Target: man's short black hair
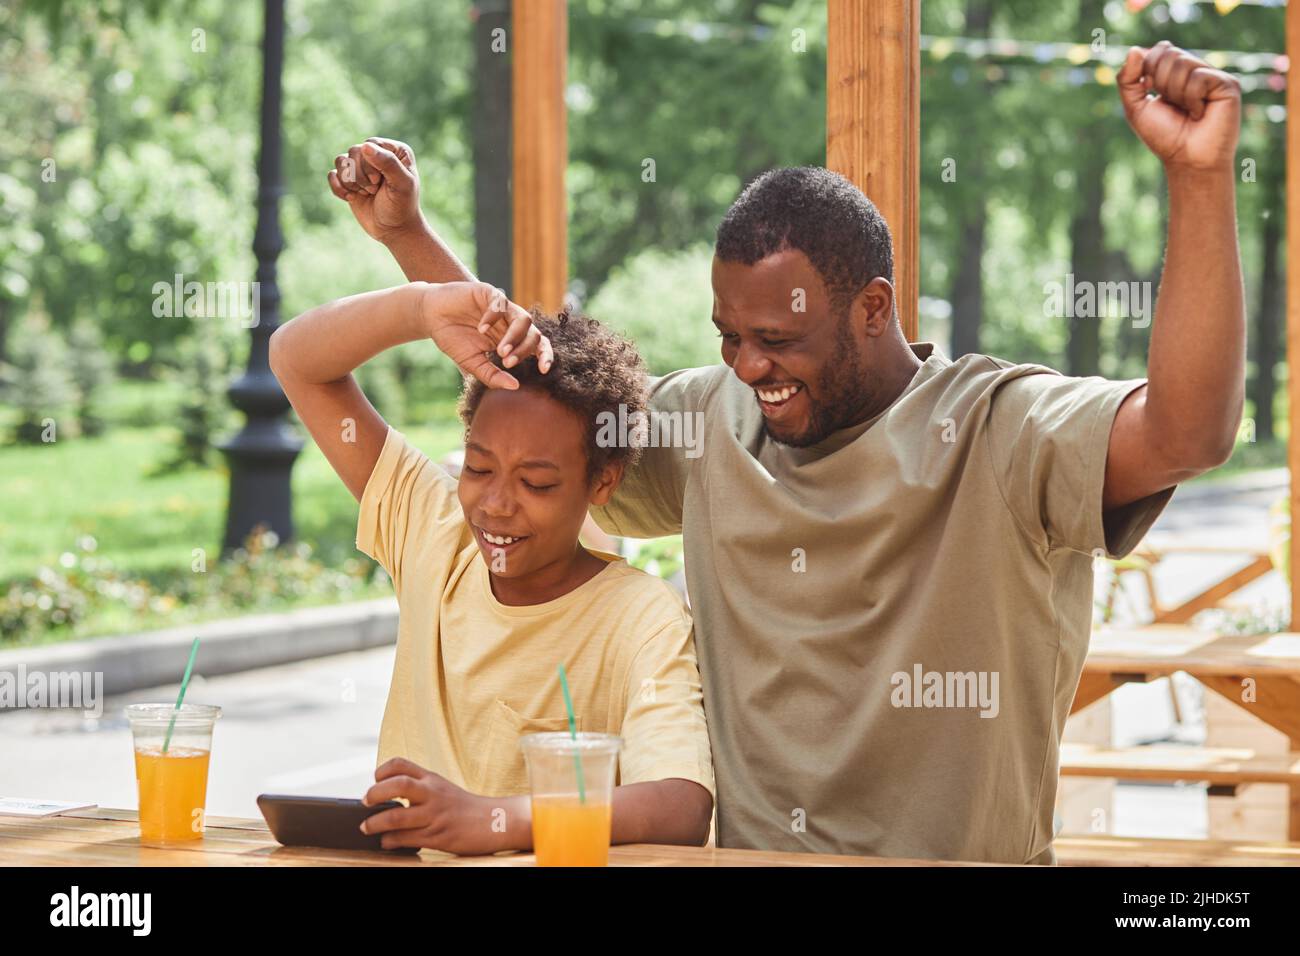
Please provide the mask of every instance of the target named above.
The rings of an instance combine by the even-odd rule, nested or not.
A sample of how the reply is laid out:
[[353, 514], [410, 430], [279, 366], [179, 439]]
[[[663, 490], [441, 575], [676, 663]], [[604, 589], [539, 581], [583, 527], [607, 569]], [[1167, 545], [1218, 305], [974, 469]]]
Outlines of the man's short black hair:
[[836, 308], [844, 306], [871, 280], [881, 276], [893, 283], [893, 253], [889, 228], [874, 204], [848, 179], [823, 167], [797, 167], [769, 170], [752, 181], [731, 206], [718, 227], [715, 254], [720, 260], [751, 265], [777, 252], [792, 248], [805, 254], [821, 277]]

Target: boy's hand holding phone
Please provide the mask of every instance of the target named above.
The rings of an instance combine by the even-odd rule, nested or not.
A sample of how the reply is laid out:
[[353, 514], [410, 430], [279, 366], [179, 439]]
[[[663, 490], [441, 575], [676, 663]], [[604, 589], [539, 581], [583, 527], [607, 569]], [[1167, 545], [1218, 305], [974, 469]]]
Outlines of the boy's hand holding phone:
[[383, 848], [421, 847], [463, 855], [481, 855], [512, 848], [506, 842], [506, 828], [500, 819], [500, 810], [517, 806], [519, 798], [492, 798], [471, 793], [404, 758], [393, 758], [381, 765], [375, 772], [377, 783], [368, 790], [361, 802], [368, 806], [398, 798], [407, 800], [410, 806], [378, 812], [362, 822], [361, 831], [367, 834], [380, 834]]
[[483, 282], [451, 282], [426, 285], [421, 300], [422, 318], [435, 344], [467, 374], [477, 378], [489, 387], [515, 389], [519, 385], [515, 378], [492, 363], [490, 356], [494, 352], [501, 357], [506, 368], [512, 368], [525, 358], [536, 355], [541, 372], [549, 371], [553, 358], [550, 341], [534, 326], [530, 313], [507, 298], [501, 290]]

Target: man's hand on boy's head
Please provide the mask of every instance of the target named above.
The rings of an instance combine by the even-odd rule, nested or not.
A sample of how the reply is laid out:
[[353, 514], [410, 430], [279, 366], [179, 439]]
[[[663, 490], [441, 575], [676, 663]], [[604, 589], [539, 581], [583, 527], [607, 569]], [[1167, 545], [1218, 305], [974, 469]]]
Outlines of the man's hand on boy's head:
[[464, 855], [486, 854], [502, 849], [500, 828], [494, 829], [494, 810], [501, 801], [471, 793], [404, 758], [393, 758], [381, 765], [375, 772], [377, 783], [369, 789], [362, 801], [368, 806], [399, 798], [407, 799], [409, 806], [382, 811], [362, 822], [361, 829], [364, 834], [382, 834], [381, 843], [385, 849], [421, 847]]
[[495, 351], [507, 369], [530, 357], [536, 356], [540, 372], [548, 372], [554, 359], [550, 342], [533, 323], [529, 312], [511, 301], [498, 289], [488, 283], [474, 282], [428, 284], [421, 300], [422, 316], [433, 342], [467, 374], [473, 376], [489, 387], [512, 389], [519, 387], [516, 379], [493, 363], [491, 356]]
[[384, 241], [394, 235], [419, 226], [422, 220], [419, 204], [419, 176], [413, 150], [406, 143], [379, 137], [370, 137], [363, 143], [354, 145], [335, 158], [335, 168], [328, 173], [328, 180], [331, 190], [337, 197], [346, 201], [361, 227], [376, 240]]

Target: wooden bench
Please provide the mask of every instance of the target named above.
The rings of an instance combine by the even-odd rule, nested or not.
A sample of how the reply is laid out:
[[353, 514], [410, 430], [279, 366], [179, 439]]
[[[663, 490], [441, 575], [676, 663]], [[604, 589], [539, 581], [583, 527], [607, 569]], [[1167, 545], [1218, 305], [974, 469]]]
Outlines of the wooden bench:
[[1255, 783], [1300, 785], [1300, 753], [1262, 754], [1248, 748], [1211, 748], [1161, 744], [1121, 749], [1110, 749], [1087, 744], [1063, 743], [1061, 747], [1061, 775], [1080, 777], [1106, 777], [1128, 780], [1163, 782], [1206, 782], [1211, 796], [1232, 796], [1240, 785]]
[[1300, 843], [1142, 838], [1105, 835], [1062, 835], [1053, 843], [1059, 866], [1180, 866], [1203, 867], [1245, 866], [1300, 866]]
[[[1071, 710], [1074, 714], [1128, 682], [1146, 682], [1183, 671], [1210, 690], [1290, 738], [1291, 755], [1281, 754], [1270, 757], [1230, 750], [1217, 752], [1220, 762], [1209, 760], [1196, 767], [1196, 757], [1187, 755], [1188, 748], [1174, 748], [1166, 753], [1179, 761], [1170, 772], [1155, 776], [1143, 772], [1151, 762], [1152, 748], [1142, 748], [1147, 754], [1123, 759], [1137, 762], [1124, 765], [1120, 773], [1102, 773], [1097, 761], [1116, 763], [1100, 753], [1068, 764], [1066, 775], [1113, 776], [1126, 779], [1203, 780], [1211, 784], [1211, 795], [1229, 794], [1242, 783], [1268, 782], [1289, 784], [1286, 837], [1300, 842], [1300, 774], [1292, 773], [1300, 748], [1300, 633], [1245, 635], [1218, 634], [1179, 625], [1162, 624], [1130, 629], [1095, 629]], [[1252, 760], [1255, 756], [1267, 761], [1281, 761], [1268, 766]], [[1214, 769], [1219, 779], [1207, 775]]]

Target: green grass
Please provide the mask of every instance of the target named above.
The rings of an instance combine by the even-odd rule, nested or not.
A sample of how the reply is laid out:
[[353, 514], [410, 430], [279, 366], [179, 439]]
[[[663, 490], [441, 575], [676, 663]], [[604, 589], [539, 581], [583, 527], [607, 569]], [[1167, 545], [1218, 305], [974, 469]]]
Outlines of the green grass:
[[[173, 428], [159, 426], [143, 428], [117, 427], [102, 437], [62, 439], [49, 445], [0, 447], [0, 581], [33, 577], [41, 566], [53, 564], [85, 534], [97, 539], [96, 555], [123, 569], [139, 573], [190, 566], [193, 548], [203, 548], [212, 559], [220, 549], [228, 491], [228, 473], [223, 465], [157, 474], [157, 465], [167, 458], [177, 439]], [[323, 560], [336, 561], [354, 553], [356, 503], [309, 440], [293, 469], [294, 515], [299, 538], [311, 545]], [[402, 427], [410, 439], [435, 460], [460, 445], [462, 430], [448, 401], [423, 425]]]

